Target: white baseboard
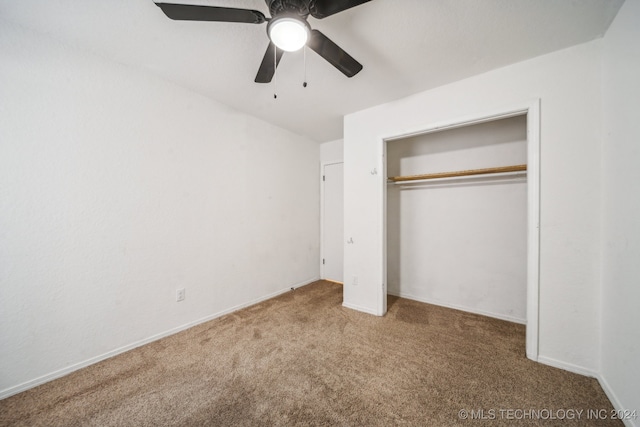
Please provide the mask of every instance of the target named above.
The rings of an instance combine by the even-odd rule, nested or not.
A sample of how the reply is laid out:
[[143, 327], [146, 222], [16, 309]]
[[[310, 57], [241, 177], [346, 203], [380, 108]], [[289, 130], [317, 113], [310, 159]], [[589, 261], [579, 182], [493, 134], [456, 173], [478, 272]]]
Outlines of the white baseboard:
[[[615, 410], [621, 411], [628, 410], [633, 410], [636, 408], [624, 408], [620, 401], [606, 380], [601, 373], [592, 370], [568, 363], [559, 361], [555, 359], [542, 356], [538, 356], [538, 362], [554, 367], [572, 372], [578, 374], [595, 378], [599, 383]], [[626, 427], [640, 427], [640, 418], [636, 419], [622, 419], [623, 422]], [[589, 408], [591, 409], [598, 410], [603, 408]], [[609, 419], [612, 414], [606, 414]]]
[[199, 324], [206, 322], [275, 297], [291, 290], [291, 288], [298, 288], [320, 280], [318, 276], [298, 283], [293, 284], [275, 292], [235, 306], [230, 308], [160, 333], [113, 350], [103, 354], [69, 366], [9, 388], [0, 391], [0, 400], [11, 396], [59, 378], [78, 370], [112, 357], [125, 352], [188, 329]]
[[472, 313], [507, 321], [520, 324], [526, 324], [526, 319], [523, 319], [506, 315], [495, 313], [473, 308], [448, 303], [436, 300], [418, 297], [402, 292], [397, 293], [389, 291], [388, 294], [425, 303]]
[[344, 307], [358, 311], [377, 316], [380, 316], [377, 312], [376, 310], [361, 306], [349, 303], [343, 302], [343, 307]]
[[[598, 381], [606, 395], [612, 404], [615, 410], [622, 411], [636, 409], [634, 408], [624, 408], [615, 393], [601, 373], [585, 368], [579, 366], [543, 356], [538, 356], [538, 362], [554, 367], [565, 370], [582, 375], [592, 377]], [[626, 427], [640, 427], [640, 418], [634, 420], [630, 419], [624, 419], [622, 420]], [[590, 408], [597, 410], [602, 408]], [[606, 415], [610, 418], [610, 413]]]
[[[596, 377], [602, 388], [616, 410], [620, 411], [629, 410], [634, 410], [637, 408], [624, 408], [620, 401], [606, 380], [601, 373], [597, 373]], [[640, 427], [640, 413], [637, 413], [638, 417], [637, 419], [624, 419], [622, 420], [626, 427]], [[636, 411], [640, 412], [640, 408]]]
[[597, 378], [597, 372], [587, 368], [576, 365], [566, 362], [561, 361], [541, 355], [538, 355], [538, 362], [546, 365], [561, 369], [578, 374], [585, 376]]

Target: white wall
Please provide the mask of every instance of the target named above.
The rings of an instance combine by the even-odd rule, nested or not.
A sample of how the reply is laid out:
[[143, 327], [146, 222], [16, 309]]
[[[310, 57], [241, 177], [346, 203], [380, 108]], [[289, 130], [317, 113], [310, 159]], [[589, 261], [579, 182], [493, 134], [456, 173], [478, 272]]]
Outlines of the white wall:
[[339, 162], [343, 161], [343, 155], [344, 147], [343, 140], [341, 139], [327, 142], [320, 144], [320, 154], [321, 162], [324, 163]]
[[[398, 183], [387, 186], [387, 269], [388, 293], [421, 301], [465, 310], [521, 323], [526, 323], [527, 237], [527, 176], [467, 176], [456, 180]], [[514, 165], [527, 163], [526, 115], [390, 141], [387, 145], [387, 176], [398, 176]]]
[[[604, 94], [603, 205], [603, 265], [602, 288], [603, 319], [602, 338], [602, 376], [612, 390], [620, 408], [640, 411], [640, 194], [637, 187], [640, 180], [640, 118], [638, 104], [640, 97], [640, 0], [626, 0], [604, 39], [603, 90]], [[640, 419], [636, 419], [634, 425], [640, 426]]]
[[509, 66], [403, 99], [349, 115], [345, 119], [345, 236], [353, 238], [354, 244], [345, 246], [345, 277], [359, 276], [359, 285], [347, 283], [344, 290], [345, 305], [376, 313], [381, 286], [384, 282], [382, 221], [384, 177], [382, 173], [384, 164], [379, 142], [381, 138], [404, 134], [438, 123], [474, 115], [482, 115], [541, 98], [541, 184], [539, 360], [583, 372], [592, 372], [599, 367], [600, 309], [599, 293], [600, 229], [601, 77], [601, 41], [599, 40]]
[[[307, 139], [235, 111], [145, 73], [86, 54], [3, 22], [0, 26], [0, 300], [0, 396], [8, 395], [148, 339], [319, 278], [319, 146]], [[175, 291], [186, 287], [186, 300], [176, 304]]]

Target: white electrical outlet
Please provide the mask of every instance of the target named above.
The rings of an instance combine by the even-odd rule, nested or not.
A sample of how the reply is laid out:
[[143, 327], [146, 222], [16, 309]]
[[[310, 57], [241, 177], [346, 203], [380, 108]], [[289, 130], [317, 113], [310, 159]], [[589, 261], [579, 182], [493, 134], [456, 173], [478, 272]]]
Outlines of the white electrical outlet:
[[354, 275], [353, 274], [352, 283], [354, 286], [358, 285], [358, 276]]
[[176, 294], [176, 301], [179, 302], [184, 300], [185, 298], [185, 288], [180, 288], [182, 289], [177, 289]]

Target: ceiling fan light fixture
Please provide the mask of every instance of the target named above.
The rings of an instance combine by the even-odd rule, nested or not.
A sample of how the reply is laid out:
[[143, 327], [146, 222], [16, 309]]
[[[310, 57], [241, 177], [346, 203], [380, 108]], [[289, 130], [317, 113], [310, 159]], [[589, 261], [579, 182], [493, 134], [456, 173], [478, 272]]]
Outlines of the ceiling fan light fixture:
[[296, 51], [302, 48], [308, 41], [310, 32], [309, 27], [306, 21], [293, 17], [288, 16], [286, 17], [279, 17], [272, 20], [268, 23], [267, 31], [270, 39], [279, 49], [290, 52]]

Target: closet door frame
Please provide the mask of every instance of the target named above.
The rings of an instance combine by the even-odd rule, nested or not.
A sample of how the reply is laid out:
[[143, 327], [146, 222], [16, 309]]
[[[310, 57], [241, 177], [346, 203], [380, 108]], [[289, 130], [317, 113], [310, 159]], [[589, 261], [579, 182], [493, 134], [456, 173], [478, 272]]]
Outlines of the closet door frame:
[[[539, 301], [540, 229], [540, 98], [521, 103], [500, 109], [436, 123], [428, 123], [415, 129], [411, 129], [399, 134], [385, 136], [379, 139], [378, 145], [381, 162], [381, 175], [386, 178], [387, 174], [386, 150], [388, 142], [424, 134], [431, 133], [513, 117], [525, 115], [527, 119], [527, 291], [526, 336], [526, 357], [534, 361], [538, 361], [539, 331]], [[378, 297], [378, 313], [381, 315], [387, 312], [387, 233], [386, 226], [387, 204], [387, 181], [382, 179], [382, 187], [383, 201], [379, 218], [380, 223], [378, 228], [382, 234], [382, 271], [384, 283]]]

